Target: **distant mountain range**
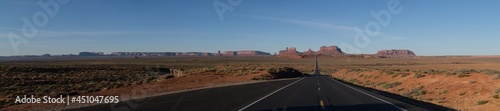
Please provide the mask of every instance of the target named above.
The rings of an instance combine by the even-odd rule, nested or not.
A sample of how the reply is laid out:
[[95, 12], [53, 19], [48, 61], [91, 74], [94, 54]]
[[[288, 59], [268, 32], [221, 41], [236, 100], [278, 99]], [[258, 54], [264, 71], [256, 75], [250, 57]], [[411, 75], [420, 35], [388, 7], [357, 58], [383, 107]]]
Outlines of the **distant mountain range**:
[[[102, 52], [81, 52], [77, 55], [72, 54], [66, 55], [52, 55], [48, 54], [40, 55], [30, 55], [8, 56], [3, 56], [3, 58], [16, 57], [50, 57], [73, 56], [131, 56], [135, 57], [156, 56], [270, 56], [271, 54], [267, 52], [252, 50], [228, 51], [221, 52], [220, 49], [217, 53], [203, 52], [113, 52], [109, 54], [105, 54]], [[318, 51], [314, 51], [310, 49], [307, 51], [301, 52], [297, 51], [295, 47], [288, 47], [284, 50], [280, 50], [278, 55], [279, 57], [300, 58], [318, 56], [333, 56], [354, 57], [378, 57], [382, 58], [389, 57], [411, 57], [416, 56], [414, 52], [409, 50], [394, 49], [390, 50], [381, 50], [374, 54], [348, 54], [343, 52], [339, 47], [335, 46], [322, 46]]]
[[412, 57], [416, 56], [414, 52], [409, 50], [396, 49], [388, 50], [381, 50], [376, 53], [378, 54], [349, 54], [342, 52], [342, 51], [339, 47], [335, 46], [321, 46], [319, 51], [314, 51], [310, 49], [307, 51], [301, 52], [297, 51], [295, 47], [288, 47], [284, 50], [280, 50], [278, 56], [283, 57], [296, 58], [300, 58], [318, 56], [327, 56], [346, 57], [376, 57], [380, 58], [395, 57]]
[[81, 52], [77, 55], [72, 54], [66, 55], [52, 55], [48, 54], [40, 55], [27, 55], [7, 56], [0, 56], [4, 58], [9, 57], [50, 57], [71, 56], [132, 56], [136, 57], [153, 56], [270, 56], [271, 54], [267, 52], [252, 50], [242, 50], [240, 51], [223, 51], [225, 52], [218, 51], [217, 53], [203, 52], [113, 52], [109, 54], [105, 54], [102, 52]]

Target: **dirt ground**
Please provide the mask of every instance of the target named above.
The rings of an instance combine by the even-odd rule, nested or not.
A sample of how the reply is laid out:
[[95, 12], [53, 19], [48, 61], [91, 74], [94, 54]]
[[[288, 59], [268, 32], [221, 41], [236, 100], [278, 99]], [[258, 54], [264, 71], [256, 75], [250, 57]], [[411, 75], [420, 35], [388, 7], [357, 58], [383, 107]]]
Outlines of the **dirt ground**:
[[[303, 61], [308, 61], [309, 59], [298, 61], [289, 62], [289, 59], [284, 58], [266, 57], [178, 57], [163, 57], [141, 58], [136, 59], [130, 58], [109, 58], [84, 58], [52, 59], [44, 59], [20, 61], [0, 61], [0, 74], [2, 78], [0, 86], [0, 110], [9, 107], [27, 107], [36, 108], [32, 105], [20, 104], [14, 104], [15, 96], [32, 95], [39, 97], [50, 95], [94, 95], [111, 94], [115, 95], [119, 94], [123, 99], [154, 95], [158, 92], [165, 93], [217, 85], [251, 82], [254, 80], [261, 80], [272, 79], [276, 77], [281, 76], [279, 72], [287, 69], [283, 66], [294, 66], [290, 64], [312, 63]], [[45, 105], [38, 105], [41, 107]]]
[[455, 75], [437, 74], [426, 74], [422, 77], [417, 77], [415, 72], [402, 72], [403, 74], [398, 75], [392, 74], [388, 74], [385, 72], [377, 70], [353, 72], [348, 69], [339, 69], [336, 73], [330, 74], [334, 77], [342, 79], [362, 86], [369, 87], [405, 96], [419, 100], [460, 110], [467, 111], [491, 111], [500, 109], [500, 99], [492, 97], [499, 94], [500, 84], [500, 79], [495, 79], [490, 75], [479, 73], [472, 73], [467, 77], [459, 77]]
[[[120, 101], [147, 97], [180, 91], [199, 88], [206, 87], [211, 87], [224, 85], [228, 85], [240, 83], [253, 82], [259, 82], [251, 79], [256, 76], [260, 76], [261, 74], [251, 74], [243, 76], [233, 76], [225, 74], [203, 73], [205, 74], [199, 74], [187, 75], [187, 76], [168, 79], [150, 83], [133, 86], [114, 89], [92, 93], [82, 95], [116, 96], [120, 96]], [[40, 110], [63, 109], [69, 108], [80, 107], [84, 105], [72, 104], [71, 103], [69, 107], [65, 104], [22, 104], [8, 107], [1, 110], [23, 110], [30, 109], [35, 110], [39, 109]], [[262, 74], [265, 74], [264, 71]]]
[[343, 80], [363, 86], [377, 89], [428, 102], [464, 111], [491, 111], [500, 109], [500, 99], [497, 98], [500, 93], [500, 56], [420, 56], [411, 58], [321, 58], [319, 63], [322, 74], [330, 75]]
[[[419, 100], [441, 105], [460, 110], [471, 111], [495, 110], [500, 109], [500, 102], [495, 95], [500, 95], [500, 56], [444, 56], [424, 57], [421, 56], [412, 58], [341, 58], [319, 57], [320, 70], [322, 74], [326, 74], [356, 84], [398, 94]], [[302, 72], [313, 72], [315, 58], [302, 58], [300, 59], [292, 58], [259, 57], [249, 58], [213, 58], [152, 58], [130, 59], [105, 59], [83, 60], [30, 61], [20, 62], [7, 62], [0, 65], [11, 66], [16, 66], [27, 68], [34, 66], [45, 66], [49, 65], [62, 66], [73, 64], [86, 68], [89, 64], [110, 65], [114, 67], [118, 65], [125, 67], [133, 67], [145, 65], [150, 65], [169, 68], [184, 68], [187, 75], [182, 77], [176, 77], [168, 79], [159, 79], [152, 82], [103, 90], [96, 92], [80, 94], [78, 95], [98, 95], [102, 96], [109, 95], [119, 95], [121, 101], [132, 99], [169, 93], [185, 90], [229, 84], [233, 84], [249, 82], [255, 82], [253, 79], [260, 77], [267, 72], [258, 72], [262, 70], [267, 70], [271, 67], [290, 67], [298, 70]], [[58, 104], [21, 104], [5, 108], [0, 110], [11, 110], [60, 108], [80, 107], [75, 105], [69, 106]], [[82, 71], [84, 74], [89, 73], [96, 76], [102, 75], [108, 73]], [[7, 75], [5, 71], [0, 69], [0, 73]], [[216, 70], [210, 74], [205, 72]], [[92, 69], [100, 69], [101, 66], [96, 68], [90, 67]], [[80, 70], [72, 73], [81, 73]], [[140, 76], [139, 73], [134, 75]]]

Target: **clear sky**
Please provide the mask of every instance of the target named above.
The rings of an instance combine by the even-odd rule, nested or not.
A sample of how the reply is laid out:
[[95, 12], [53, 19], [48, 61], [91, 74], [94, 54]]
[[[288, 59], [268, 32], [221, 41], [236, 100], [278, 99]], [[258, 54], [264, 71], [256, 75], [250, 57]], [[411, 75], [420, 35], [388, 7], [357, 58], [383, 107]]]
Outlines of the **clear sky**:
[[[174, 51], [185, 52], [190, 51], [213, 52], [231, 50], [259, 50], [274, 53], [287, 47], [296, 47], [300, 51], [305, 51], [310, 48], [317, 51], [320, 46], [336, 45], [347, 51], [341, 44], [348, 44], [358, 49], [360, 53], [372, 54], [379, 50], [386, 49], [408, 49], [413, 51], [418, 55], [500, 55], [500, 0], [484, 0], [480, 1], [468, 0], [239, 0], [230, 0], [231, 3], [226, 0], [72, 0], [64, 4], [50, 0], [0, 0], [0, 56], [14, 55], [69, 54], [76, 54], [83, 51], [103, 52], [107, 53], [121, 51]], [[369, 13], [372, 11], [379, 12], [388, 10], [388, 5], [401, 7], [400, 13], [389, 13], [392, 19], [388, 20], [385, 16], [379, 16], [387, 22], [386, 26], [381, 26], [376, 17]], [[356, 39], [356, 28], [366, 33], [365, 26], [373, 22], [378, 24], [380, 33], [360, 39]], [[58, 9], [55, 13], [46, 11], [37, 2], [47, 2], [52, 3], [58, 3], [58, 7], [50, 6], [49, 10]], [[37, 29], [38, 34], [26, 27], [23, 17]], [[18, 37], [10, 36], [14, 42], [24, 39], [19, 45], [12, 44], [9, 33], [19, 35]], [[214, 2], [220, 10], [232, 8], [221, 15], [214, 7]], [[355, 45], [356, 40], [360, 41], [363, 45]], [[395, 1], [399, 1], [399, 5], [395, 5]]]

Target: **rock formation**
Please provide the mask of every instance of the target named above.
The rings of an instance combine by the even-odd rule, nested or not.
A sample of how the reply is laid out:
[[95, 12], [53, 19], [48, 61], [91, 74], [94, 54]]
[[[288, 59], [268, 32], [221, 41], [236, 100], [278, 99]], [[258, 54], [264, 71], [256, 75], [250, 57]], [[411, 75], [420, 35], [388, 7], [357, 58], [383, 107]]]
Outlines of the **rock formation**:
[[79, 56], [104, 56], [104, 53], [102, 52], [81, 52], [80, 51]]
[[272, 55], [269, 53], [260, 51], [252, 50], [233, 51], [229, 51], [221, 52], [220, 49], [217, 53], [201, 52], [114, 52], [109, 55], [112, 56], [265, 56]]
[[296, 58], [301, 57], [299, 58], [307, 57], [322, 56], [341, 56], [345, 54], [345, 53], [341, 51], [341, 49], [336, 46], [322, 46], [319, 51], [316, 51], [316, 52], [310, 49], [308, 51], [302, 52], [298, 52], [295, 47], [286, 48], [286, 50], [280, 50], [279, 55], [281, 57], [289, 57]]
[[341, 51], [341, 49], [336, 46], [324, 46], [320, 47], [320, 50], [315, 53], [318, 55], [341, 55], [345, 54]]
[[305, 55], [315, 55], [316, 52], [312, 51], [309, 47], [308, 51], [302, 53]]
[[301, 54], [295, 49], [297, 48], [293, 47], [288, 48], [288, 47], [284, 50], [280, 50], [278, 56], [281, 57], [296, 58], [301, 58], [303, 57], [299, 55]]
[[353, 57], [368, 58], [381, 57], [379, 58], [398, 57], [412, 57], [416, 56], [415, 53], [409, 50], [398, 50], [394, 49], [390, 50], [381, 50], [376, 53], [378, 54], [347, 54], [343, 52], [342, 51], [339, 47], [335, 46], [323, 46], [321, 47], [320, 47], [319, 51], [314, 51], [310, 49], [306, 51], [302, 52], [298, 52], [295, 47], [286, 48], [286, 50], [280, 50], [278, 55], [279, 57], [298, 58], [304, 58], [320, 56], [324, 56], [343, 57]]
[[242, 50], [240, 51], [236, 51], [236, 55], [239, 56], [267, 56], [272, 54], [269, 53], [260, 51], [252, 50]]
[[381, 50], [377, 52], [376, 56], [381, 57], [411, 57], [416, 56], [414, 52], [409, 50], [399, 50], [394, 49], [390, 50]]

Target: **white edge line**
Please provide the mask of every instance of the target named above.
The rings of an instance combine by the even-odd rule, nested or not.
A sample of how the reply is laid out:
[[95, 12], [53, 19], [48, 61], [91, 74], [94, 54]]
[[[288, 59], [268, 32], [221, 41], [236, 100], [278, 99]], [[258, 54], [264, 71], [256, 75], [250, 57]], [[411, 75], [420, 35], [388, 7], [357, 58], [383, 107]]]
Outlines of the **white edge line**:
[[379, 100], [386, 103], [391, 105], [403, 111], [407, 111], [407, 110], [400, 107], [392, 103], [387, 101], [374, 96], [359, 90], [350, 86], [340, 82], [330, 77], [329, 78], [341, 84], [357, 91], [369, 96]]
[[238, 111], [242, 111], [256, 103], [268, 97], [269, 96], [270, 96], [279, 91], [297, 82], [305, 78], [301, 78], [301, 79], [294, 81], [294, 82], [287, 85], [277, 90], [276, 90], [273, 92], [259, 99], [244, 107], [238, 110]]
[[[214, 85], [204, 86], [200, 88], [189, 89], [185, 90], [173, 91], [169, 92], [155, 93], [145, 96], [139, 96], [135, 97], [128, 95], [127, 94], [128, 99], [123, 99], [123, 101], [127, 101], [143, 99], [153, 97], [168, 95], [173, 94], [181, 93], [191, 91], [216, 88], [231, 86], [245, 85], [249, 84], [260, 83], [270, 82], [279, 81], [289, 80], [298, 79], [296, 78], [285, 78], [283, 79], [264, 80], [253, 81], [237, 83], [233, 83], [219, 84]], [[104, 104], [105, 103], [95, 103], [93, 104], [85, 104], [70, 106], [66, 106], [62, 108], [54, 108], [48, 110], [69, 110], [87, 107], [91, 107]], [[41, 109], [45, 109], [43, 108], [38, 108]]]

